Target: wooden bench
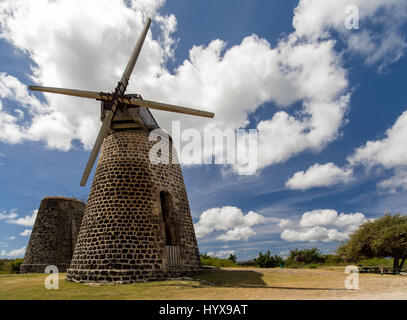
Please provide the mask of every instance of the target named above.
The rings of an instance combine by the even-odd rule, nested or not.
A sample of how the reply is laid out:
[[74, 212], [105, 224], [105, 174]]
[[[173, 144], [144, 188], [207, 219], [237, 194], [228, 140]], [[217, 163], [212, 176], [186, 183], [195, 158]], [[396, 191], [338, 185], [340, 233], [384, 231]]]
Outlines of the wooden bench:
[[385, 274], [400, 274], [400, 270], [394, 270], [397, 272], [394, 272], [393, 268], [381, 267], [362, 267], [364, 266], [357, 268], [359, 269], [359, 273], [366, 273]]

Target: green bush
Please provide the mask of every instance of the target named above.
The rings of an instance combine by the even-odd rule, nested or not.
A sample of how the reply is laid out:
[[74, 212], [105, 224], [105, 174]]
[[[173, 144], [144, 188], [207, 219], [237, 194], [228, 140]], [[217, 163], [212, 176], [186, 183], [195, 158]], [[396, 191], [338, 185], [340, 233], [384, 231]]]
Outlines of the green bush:
[[325, 258], [320, 251], [316, 248], [311, 248], [313, 249], [304, 249], [300, 250], [298, 249], [290, 250], [290, 253], [288, 258], [287, 259], [287, 264], [290, 265], [298, 265], [317, 264], [321, 264], [325, 262]]
[[258, 264], [260, 268], [270, 268], [279, 267], [283, 262], [283, 258], [277, 255], [271, 256], [270, 251], [267, 251], [265, 255], [260, 252], [258, 257], [255, 260], [257, 264]]
[[314, 264], [310, 264], [306, 266], [306, 268], [311, 269], [317, 269], [318, 267], [318, 265]]
[[23, 259], [14, 259], [16, 260], [12, 260], [10, 261], [11, 271], [14, 273], [18, 273], [20, 271], [20, 267], [23, 261]]
[[223, 267], [237, 267], [238, 265], [236, 263], [229, 259], [222, 259], [215, 257], [208, 256], [207, 254], [201, 254], [201, 261], [202, 265], [206, 266]]
[[379, 267], [380, 265], [384, 267], [391, 268], [393, 267], [393, 259], [379, 258], [372, 258], [368, 259], [363, 259], [358, 261], [357, 264], [366, 267]]
[[258, 266], [258, 265], [255, 259], [252, 260], [242, 261], [237, 262], [237, 263], [239, 266], [250, 267], [254, 267]]
[[325, 254], [327, 255], [323, 255], [324, 263], [324, 265], [334, 266], [335, 265], [341, 265], [345, 264], [345, 260], [340, 256], [332, 254]]
[[235, 263], [236, 263], [237, 259], [236, 255], [232, 254], [231, 253], [228, 259], [229, 260]]
[[204, 259], [209, 259], [212, 257], [208, 256], [205, 252], [204, 254], [200, 254], [201, 260]]

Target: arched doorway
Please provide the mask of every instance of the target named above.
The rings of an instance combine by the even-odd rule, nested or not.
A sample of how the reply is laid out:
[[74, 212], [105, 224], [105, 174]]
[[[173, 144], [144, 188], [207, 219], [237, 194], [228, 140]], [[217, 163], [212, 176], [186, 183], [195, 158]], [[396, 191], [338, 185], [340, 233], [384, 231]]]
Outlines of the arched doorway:
[[174, 218], [174, 208], [171, 194], [165, 191], [161, 191], [160, 194], [161, 209], [162, 215], [163, 225], [165, 233], [166, 251], [166, 256], [169, 268], [176, 268], [180, 266], [180, 247], [178, 246], [178, 242]]
[[160, 192], [161, 209], [164, 227], [166, 239], [166, 245], [168, 246], [172, 246], [177, 245], [177, 241], [175, 229], [174, 224], [173, 209], [173, 205], [172, 198], [170, 193], [165, 191]]

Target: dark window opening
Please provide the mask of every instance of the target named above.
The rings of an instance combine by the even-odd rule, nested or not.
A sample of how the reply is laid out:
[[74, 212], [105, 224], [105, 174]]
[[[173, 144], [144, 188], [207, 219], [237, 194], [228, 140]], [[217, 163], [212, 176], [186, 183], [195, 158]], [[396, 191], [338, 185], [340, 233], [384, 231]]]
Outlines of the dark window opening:
[[177, 244], [176, 241], [176, 235], [174, 225], [172, 220], [173, 216], [173, 204], [171, 194], [167, 192], [163, 191], [161, 193], [160, 191], [161, 209], [164, 226], [165, 229], [166, 243], [167, 246], [173, 246]]

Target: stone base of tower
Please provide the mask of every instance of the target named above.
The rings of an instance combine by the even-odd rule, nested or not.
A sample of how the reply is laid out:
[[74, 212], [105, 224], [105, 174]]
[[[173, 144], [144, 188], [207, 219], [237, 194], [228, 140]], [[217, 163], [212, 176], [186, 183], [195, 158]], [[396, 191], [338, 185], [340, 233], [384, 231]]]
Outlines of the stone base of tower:
[[193, 272], [185, 272], [175, 271], [167, 273], [157, 272], [151, 272], [144, 270], [136, 270], [132, 269], [126, 270], [112, 270], [70, 270], [67, 275], [66, 280], [73, 282], [82, 283], [112, 283], [127, 284], [139, 282], [164, 280], [167, 279], [176, 278], [193, 274], [202, 271], [201, 269], [198, 269]]
[[171, 278], [201, 271], [202, 267], [181, 168], [179, 164], [173, 164], [170, 157], [170, 164], [154, 164], [150, 162], [149, 155], [151, 149], [157, 142], [150, 142], [148, 132], [134, 131], [124, 131], [114, 133], [106, 138], [102, 147], [85, 212], [71, 264], [67, 273], [67, 280], [77, 282], [110, 282], [127, 283]]
[[44, 273], [47, 267], [51, 265], [57, 267], [59, 272], [63, 272], [61, 273], [67, 272], [68, 268], [69, 268], [69, 264], [49, 263], [45, 264], [23, 264], [21, 265], [19, 273]]

